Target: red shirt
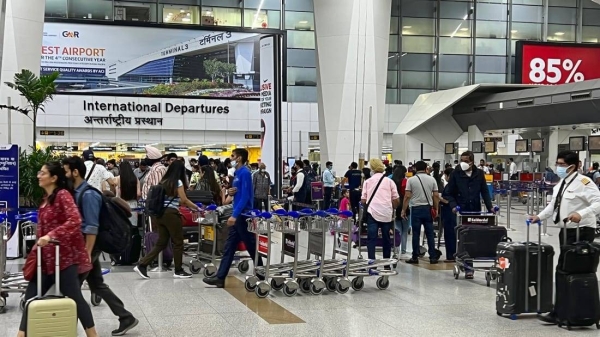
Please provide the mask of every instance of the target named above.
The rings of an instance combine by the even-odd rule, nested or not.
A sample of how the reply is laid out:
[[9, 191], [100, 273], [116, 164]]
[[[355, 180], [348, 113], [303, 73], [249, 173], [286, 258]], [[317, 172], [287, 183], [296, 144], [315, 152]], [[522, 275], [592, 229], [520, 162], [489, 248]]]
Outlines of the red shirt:
[[[85, 248], [85, 243], [83, 235], [81, 231], [81, 224], [82, 220], [72, 195], [66, 190], [60, 190], [56, 195], [55, 199], [53, 204], [43, 203], [38, 212], [38, 217], [37, 238], [47, 235], [60, 242], [60, 257], [59, 261], [61, 271], [73, 265], [78, 265], [78, 272], [82, 274], [92, 269], [88, 254]], [[52, 243], [42, 248], [42, 273], [49, 275], [54, 274], [55, 268], [55, 247]]]

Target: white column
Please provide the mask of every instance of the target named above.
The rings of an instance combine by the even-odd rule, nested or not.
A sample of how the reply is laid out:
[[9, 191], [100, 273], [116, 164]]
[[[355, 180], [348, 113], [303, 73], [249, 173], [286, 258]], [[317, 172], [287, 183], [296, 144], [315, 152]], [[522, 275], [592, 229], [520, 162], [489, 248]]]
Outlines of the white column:
[[[27, 102], [15, 91], [6, 86], [4, 82], [13, 82], [14, 74], [19, 72], [23, 69], [27, 69], [39, 75], [45, 7], [45, 0], [7, 0], [6, 16], [3, 43], [2, 64], [0, 79], [0, 104], [7, 104], [9, 96], [12, 106], [27, 107]], [[32, 135], [34, 131], [31, 120], [19, 113], [12, 111], [12, 143], [18, 144], [25, 149], [32, 145]], [[8, 111], [3, 109], [0, 113], [0, 144], [6, 144], [8, 140]]]
[[[314, 7], [317, 60], [317, 80], [321, 162], [331, 161], [338, 167], [346, 167], [351, 161], [358, 161], [359, 153], [370, 153], [370, 157], [380, 157], [383, 140], [389, 35], [391, 11], [391, 0], [366, 1], [362, 0], [314, 0]], [[371, 129], [369, 131], [369, 112], [372, 106]], [[369, 152], [368, 145], [371, 132], [371, 144]]]
[[[468, 127], [468, 146], [469, 150], [472, 150], [472, 142], [477, 141], [482, 141], [484, 140], [484, 136], [483, 134], [479, 129], [477, 125], [472, 125]], [[486, 159], [484, 154], [482, 153], [478, 153], [474, 154], [474, 163], [475, 165], [479, 165], [479, 161], [482, 159]]]

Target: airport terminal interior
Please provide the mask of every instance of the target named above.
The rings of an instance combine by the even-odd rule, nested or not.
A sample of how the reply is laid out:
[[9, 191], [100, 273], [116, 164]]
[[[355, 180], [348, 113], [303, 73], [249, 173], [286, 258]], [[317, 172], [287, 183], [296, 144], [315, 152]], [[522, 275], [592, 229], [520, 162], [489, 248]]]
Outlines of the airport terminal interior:
[[[585, 233], [600, 237], [600, 169], [600, 0], [4, 0], [0, 0], [0, 207], [0, 337], [17, 336], [24, 312], [40, 315], [25, 303], [23, 270], [37, 235], [38, 208], [43, 202], [41, 163], [77, 155], [106, 167], [105, 188], [123, 165], [134, 167], [136, 180], [155, 175], [156, 166], [182, 160], [190, 183], [210, 158], [222, 195], [217, 211], [204, 203], [201, 213], [185, 211], [198, 233], [186, 232], [183, 273], [168, 263], [158, 267], [163, 255], [148, 266], [148, 280], [134, 270], [139, 260], [119, 264], [106, 253], [99, 256], [104, 281], [139, 322], [118, 334], [119, 320], [106, 302], [83, 285], [82, 293], [91, 310], [98, 336], [182, 337], [189, 336], [525, 336], [600, 336], [600, 301], [598, 275], [599, 245], [580, 242], [560, 247], [561, 224], [549, 218], [537, 224], [526, 222], [549, 205], [560, 181], [558, 211], [570, 206], [568, 216], [585, 208]], [[406, 196], [401, 180], [414, 176], [417, 162], [424, 162], [441, 188], [454, 182], [438, 179], [446, 167], [455, 168], [456, 189], [471, 191], [472, 172], [486, 171], [476, 188], [486, 189], [497, 209], [435, 216], [434, 227], [435, 257], [429, 256], [423, 228], [411, 228], [404, 238], [397, 219], [389, 258], [378, 243], [375, 259], [367, 259], [366, 236], [360, 222], [340, 211], [344, 189], [358, 205], [358, 191], [376, 164], [383, 163], [393, 191]], [[222, 287], [211, 286], [224, 248], [228, 217], [211, 220], [211, 214], [229, 214], [236, 203], [234, 170], [237, 149], [246, 149], [253, 179], [269, 174], [268, 182], [259, 183], [270, 209], [262, 213], [244, 209], [248, 230], [272, 266], [257, 268], [241, 246]], [[506, 228], [506, 235], [485, 248], [495, 256], [469, 256], [467, 245], [472, 249], [485, 240], [462, 237], [461, 228]], [[585, 272], [570, 273], [560, 257], [563, 250], [594, 258]], [[447, 257], [444, 228], [457, 216], [458, 255]], [[134, 256], [147, 255], [148, 220], [137, 223], [141, 243]], [[66, 337], [54, 323], [39, 324], [40, 336]], [[39, 320], [55, 322], [65, 317], [61, 309], [49, 308]], [[562, 318], [567, 303], [574, 318], [555, 326], [539, 319]], [[302, 165], [315, 176], [295, 187]], [[146, 214], [141, 200], [127, 200], [134, 213]], [[354, 168], [360, 177], [355, 186], [343, 177]], [[475, 258], [473, 275], [465, 274], [464, 259]], [[31, 91], [44, 97], [43, 109], [38, 111]], [[573, 171], [563, 153], [572, 154], [580, 173]], [[420, 233], [418, 254], [411, 248], [415, 230]], [[469, 172], [467, 150], [479, 168]], [[564, 299], [561, 307], [547, 309], [557, 297]], [[539, 239], [545, 244], [543, 254], [536, 252]], [[78, 322], [78, 337], [88, 334]], [[541, 278], [541, 257], [548, 259]], [[331, 205], [326, 206], [327, 193], [333, 193]], [[301, 190], [312, 195], [299, 200]], [[479, 195], [469, 205], [480, 206]]]

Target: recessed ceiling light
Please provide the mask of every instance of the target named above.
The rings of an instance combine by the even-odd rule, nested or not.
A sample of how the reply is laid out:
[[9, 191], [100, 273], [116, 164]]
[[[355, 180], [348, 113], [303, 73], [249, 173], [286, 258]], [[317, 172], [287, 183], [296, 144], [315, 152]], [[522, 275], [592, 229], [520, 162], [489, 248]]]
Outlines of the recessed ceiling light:
[[519, 31], [515, 30], [511, 30], [511, 33], [516, 33]]
[[553, 35], [562, 36], [566, 33], [562, 32], [557, 32]]
[[185, 10], [181, 9], [183, 10], [180, 10], [181, 13], [185, 13]]
[[412, 26], [404, 26], [401, 28], [408, 29], [412, 28]]
[[460, 31], [467, 31], [470, 29], [468, 28], [461, 28]]

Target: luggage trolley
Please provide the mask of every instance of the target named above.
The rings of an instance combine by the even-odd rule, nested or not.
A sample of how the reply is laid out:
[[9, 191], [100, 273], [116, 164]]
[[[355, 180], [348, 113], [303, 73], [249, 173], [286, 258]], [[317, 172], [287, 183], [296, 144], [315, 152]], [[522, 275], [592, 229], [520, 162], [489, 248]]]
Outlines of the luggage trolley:
[[[476, 271], [484, 272], [487, 286], [489, 287], [492, 280], [497, 280], [496, 255], [496, 247], [498, 243], [509, 240], [506, 233], [506, 228], [498, 226], [498, 219], [497, 212], [500, 208], [496, 205], [493, 210], [497, 213], [477, 212], [461, 212], [460, 207], [457, 207], [457, 226], [456, 231], [457, 235], [457, 252], [455, 258], [455, 264], [453, 273], [455, 279], [459, 279], [461, 271], [465, 273], [467, 268], [472, 268], [473, 273]], [[461, 230], [480, 229], [482, 226], [492, 227], [496, 229], [487, 232], [483, 231], [480, 233], [486, 233], [485, 237], [480, 238], [476, 241], [472, 240], [461, 242]], [[482, 243], [491, 243], [490, 247], [484, 247], [478, 246]], [[485, 266], [481, 266], [475, 267], [475, 264], [488, 264]], [[468, 266], [467, 262], [471, 262], [473, 266]], [[485, 253], [479, 253], [482, 249]]]
[[[268, 212], [260, 212], [255, 210], [243, 215], [248, 217], [247, 221], [248, 225], [248, 231], [252, 233], [256, 234], [256, 243], [254, 275], [246, 277], [245, 284], [245, 289], [250, 292], [254, 291], [258, 297], [263, 298], [267, 297], [271, 289], [269, 282], [271, 279], [270, 271], [271, 267], [269, 255], [270, 251], [271, 237], [272, 232], [271, 227], [273, 215]], [[263, 256], [266, 256], [266, 265], [263, 267], [258, 267], [258, 262]]]

